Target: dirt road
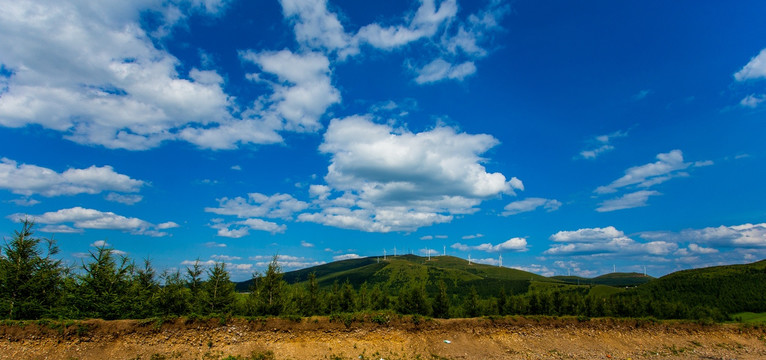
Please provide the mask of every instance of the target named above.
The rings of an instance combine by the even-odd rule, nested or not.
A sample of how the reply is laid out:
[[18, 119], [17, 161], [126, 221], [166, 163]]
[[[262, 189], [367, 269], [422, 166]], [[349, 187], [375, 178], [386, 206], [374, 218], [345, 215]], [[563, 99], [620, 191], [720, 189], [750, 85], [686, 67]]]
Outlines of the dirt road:
[[738, 325], [709, 325], [631, 320], [595, 319], [586, 320], [547, 318], [534, 319], [520, 318], [428, 320], [391, 316], [385, 321], [343, 321], [318, 318], [296, 321], [281, 319], [256, 320], [232, 319], [223, 324], [214, 319], [207, 321], [191, 321], [180, 319], [162, 323], [158, 322], [125, 320], [115, 321], [90, 320], [74, 323], [42, 323], [33, 322], [0, 325], [0, 359], [49, 359], [53, 360], [124, 359], [160, 360], [165, 359], [222, 359], [231, 356], [249, 359], [560, 359], [766, 359], [766, 327], [746, 327]]

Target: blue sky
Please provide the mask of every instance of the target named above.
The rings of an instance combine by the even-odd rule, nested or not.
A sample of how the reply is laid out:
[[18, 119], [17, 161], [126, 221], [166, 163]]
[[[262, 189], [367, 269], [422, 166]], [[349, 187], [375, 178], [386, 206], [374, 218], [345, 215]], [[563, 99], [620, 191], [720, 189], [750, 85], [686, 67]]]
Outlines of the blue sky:
[[38, 235], [56, 238], [66, 261], [77, 265], [95, 246], [107, 244], [137, 260], [149, 257], [158, 269], [182, 269], [196, 259], [204, 263], [226, 261], [234, 279], [244, 280], [278, 254], [285, 271], [342, 259], [396, 253], [447, 254], [514, 267], [546, 275], [567, 274], [593, 276], [612, 271], [646, 271], [655, 277], [680, 269], [760, 260], [766, 257], [766, 123], [766, 4], [757, 0], [732, 3], [687, 1], [479, 1], [437, 0], [379, 2], [303, 0], [262, 1], [188, 0], [2, 2], [0, 10], [0, 231], [7, 239], [24, 216], [36, 220]]

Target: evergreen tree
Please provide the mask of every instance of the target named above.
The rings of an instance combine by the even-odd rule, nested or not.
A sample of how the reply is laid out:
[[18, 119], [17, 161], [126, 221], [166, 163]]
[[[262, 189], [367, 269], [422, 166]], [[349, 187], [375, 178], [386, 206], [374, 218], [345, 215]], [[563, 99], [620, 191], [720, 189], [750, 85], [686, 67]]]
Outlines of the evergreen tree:
[[443, 280], [440, 280], [438, 284], [438, 292], [437, 292], [433, 302], [433, 316], [439, 318], [449, 318], [449, 310], [450, 304], [446, 285]]
[[[57, 254], [58, 250], [53, 240], [34, 238], [33, 223], [28, 220], [23, 220], [21, 231], [14, 231], [14, 236], [2, 249], [2, 256], [0, 256], [0, 316], [11, 319], [35, 319], [45, 316], [50, 316], [53, 309], [60, 297], [62, 286], [62, 269], [60, 260], [53, 260], [51, 256]], [[44, 252], [39, 248], [43, 242], [48, 246]]]
[[507, 306], [508, 302], [508, 298], [505, 289], [505, 287], [501, 287], [501, 288], [497, 301], [497, 311], [499, 315], [506, 315], [508, 312]]
[[91, 258], [90, 262], [83, 265], [83, 273], [79, 278], [77, 289], [76, 305], [82, 316], [106, 319], [114, 319], [123, 318], [128, 314], [129, 306], [128, 291], [130, 284], [129, 276], [131, 271], [131, 265], [128, 258], [123, 256], [116, 260], [113, 249], [101, 245], [95, 252], [90, 252]]
[[208, 270], [208, 279], [203, 283], [205, 311], [209, 314], [226, 314], [231, 312], [235, 302], [235, 284], [231, 282], [229, 274], [225, 268], [225, 263], [220, 262], [215, 264], [213, 268]]
[[480, 315], [481, 311], [479, 301], [479, 296], [475, 286], [471, 286], [470, 292], [463, 305], [465, 313], [468, 317], [476, 317]]
[[355, 308], [355, 304], [356, 298], [355, 291], [353, 287], [347, 279], [344, 283], [342, 289], [340, 293], [339, 306], [339, 310], [342, 312], [352, 312]]
[[154, 316], [158, 311], [155, 306], [156, 297], [159, 290], [159, 284], [157, 280], [155, 271], [151, 265], [151, 261], [148, 258], [144, 260], [144, 267], [138, 269], [134, 266], [130, 266], [134, 269], [130, 289], [130, 318], [140, 319]]
[[205, 313], [203, 299], [205, 298], [204, 293], [202, 276], [204, 272], [199, 259], [196, 259], [193, 265], [186, 268], [187, 285], [190, 291], [190, 299], [189, 306], [192, 313]]
[[375, 284], [370, 294], [370, 298], [371, 308], [374, 310], [381, 310], [388, 309], [389, 305], [389, 299], [387, 295], [381, 290], [380, 284]]
[[397, 300], [397, 311], [404, 314], [410, 314], [429, 315], [430, 310], [424, 285], [411, 282], [405, 289], [400, 290]]
[[160, 275], [164, 285], [160, 287], [156, 299], [156, 307], [159, 313], [164, 316], [173, 315], [184, 315], [188, 313], [190, 309], [190, 290], [186, 288], [185, 283], [179, 271], [168, 273], [167, 271]]
[[285, 291], [286, 285], [283, 280], [283, 275], [278, 261], [278, 257], [276, 254], [267, 267], [265, 274], [258, 281], [256, 291], [258, 297], [259, 313], [266, 315], [279, 315], [283, 312], [285, 305]]

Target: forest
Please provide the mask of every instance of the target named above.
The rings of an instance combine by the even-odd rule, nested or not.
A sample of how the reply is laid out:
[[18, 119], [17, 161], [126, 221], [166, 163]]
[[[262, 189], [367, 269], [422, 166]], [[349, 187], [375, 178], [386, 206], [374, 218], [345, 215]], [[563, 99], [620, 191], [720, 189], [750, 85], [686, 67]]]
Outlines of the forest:
[[206, 269], [198, 262], [182, 271], [156, 271], [149, 260], [138, 263], [128, 257], [115, 254], [109, 247], [100, 247], [90, 252], [90, 257], [75, 268], [65, 266], [57, 256], [58, 250], [53, 240], [34, 237], [34, 223], [24, 221], [2, 248], [0, 259], [0, 319], [141, 319], [157, 317], [251, 317], [266, 316], [301, 317], [382, 311], [440, 318], [518, 315], [534, 315], [592, 317], [622, 317], [727, 321], [737, 312], [766, 312], [766, 262], [681, 271], [626, 290], [602, 285], [572, 285], [555, 280], [475, 281], [469, 286], [456, 286], [450, 279], [412, 276], [397, 282], [395, 286], [385, 286], [378, 282], [368, 282], [365, 277], [337, 276], [331, 283], [322, 285], [315, 272], [301, 272], [306, 278], [287, 283], [276, 255], [263, 273], [254, 273], [245, 291], [237, 291], [223, 262]]

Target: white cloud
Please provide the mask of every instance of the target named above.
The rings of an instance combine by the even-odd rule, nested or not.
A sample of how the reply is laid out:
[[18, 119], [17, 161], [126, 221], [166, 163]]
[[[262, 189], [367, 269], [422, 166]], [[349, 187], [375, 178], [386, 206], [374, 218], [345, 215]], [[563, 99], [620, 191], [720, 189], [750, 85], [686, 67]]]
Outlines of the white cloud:
[[606, 241], [615, 238], [624, 236], [624, 232], [617, 230], [614, 226], [610, 226], [603, 228], [586, 228], [573, 231], [560, 231], [550, 237], [551, 240], [555, 242], [585, 242]]
[[601, 212], [607, 212], [625, 209], [647, 206], [647, 201], [650, 196], [656, 196], [662, 194], [656, 191], [641, 190], [631, 193], [629, 193], [617, 198], [606, 200], [600, 203], [596, 211]]
[[327, 0], [281, 0], [284, 17], [293, 23], [295, 36], [297, 41], [312, 48], [322, 48], [330, 51], [347, 48], [351, 42], [351, 37], [345, 31], [336, 14], [330, 12], [327, 8]]
[[168, 229], [180, 227], [181, 226], [176, 223], [171, 221], [169, 222], [161, 223], [157, 225], [157, 229], [164, 230], [164, 229]]
[[[164, 140], [175, 138], [172, 131], [191, 123], [204, 124], [230, 117], [226, 109], [230, 101], [219, 83], [209, 82], [212, 72], [193, 69], [188, 79], [182, 78], [177, 71], [178, 60], [167, 52], [154, 46], [151, 37], [141, 27], [139, 20], [144, 11], [155, 11], [165, 15], [163, 27], [169, 28], [185, 18], [187, 14], [171, 2], [151, 1], [135, 2], [105, 1], [86, 3], [74, 3], [70, 1], [5, 2], [0, 17], [0, 61], [14, 73], [8, 80], [7, 90], [0, 99], [0, 125], [11, 127], [38, 124], [46, 128], [65, 133], [67, 138], [80, 143], [102, 145], [109, 148], [144, 149], [154, 147]], [[221, 11], [223, 2], [193, 2], [192, 10]]]
[[243, 168], [239, 165], [235, 165], [231, 166], [231, 168], [232, 170], [241, 171], [242, 169]]
[[121, 203], [128, 205], [133, 205], [139, 202], [144, 198], [140, 195], [127, 195], [115, 193], [112, 192], [106, 195], [105, 198], [108, 201], [116, 202]]
[[265, 81], [260, 74], [249, 74], [250, 78], [262, 82], [266, 82], [272, 87], [273, 91], [266, 104], [261, 104], [265, 110], [261, 111], [259, 116], [266, 119], [275, 118], [282, 122], [281, 127], [291, 131], [312, 132], [322, 128], [319, 119], [330, 106], [341, 101], [341, 96], [339, 91], [331, 85], [330, 76], [331, 72], [329, 59], [321, 53], [294, 54], [289, 49], [276, 52], [266, 52], [256, 53], [251, 51], [241, 52], [240, 57], [244, 60], [256, 64], [262, 69], [264, 73], [276, 76], [276, 81]]
[[543, 254], [555, 256], [603, 256], [607, 255], [618, 256], [665, 256], [678, 249], [678, 245], [672, 242], [662, 241], [654, 241], [643, 243], [638, 242], [624, 235], [624, 233], [611, 226], [603, 228], [587, 228], [574, 231], [560, 231], [549, 238], [558, 244], [552, 246]]
[[306, 247], [310, 248], [315, 246], [314, 244], [306, 241], [302, 240], [300, 244], [301, 244], [302, 247]]
[[419, 84], [423, 84], [432, 83], [448, 79], [461, 81], [466, 77], [473, 74], [477, 71], [475, 64], [471, 61], [467, 61], [457, 65], [451, 64], [444, 60], [439, 58], [426, 65], [414, 71], [419, 75], [414, 80]]
[[358, 259], [363, 257], [361, 256], [353, 253], [349, 253], [349, 254], [338, 255], [333, 257], [334, 262], [335, 261], [339, 261], [353, 259]]
[[475, 250], [489, 252], [501, 252], [514, 251], [519, 252], [528, 251], [526, 238], [521, 238], [516, 237], [493, 246], [491, 243], [486, 243], [474, 246], [471, 246], [460, 243], [451, 244], [451, 248], [463, 251]]
[[41, 232], [54, 233], [81, 233], [85, 231], [82, 229], [76, 229], [72, 227], [65, 225], [47, 225], [39, 229]]
[[540, 207], [543, 207], [546, 211], [551, 212], [559, 209], [562, 204], [558, 200], [539, 198], [528, 198], [526, 199], [512, 202], [505, 206], [502, 215], [506, 216], [520, 214], [518, 213], [530, 212], [535, 210]]
[[297, 212], [299, 212], [307, 208], [308, 204], [302, 201], [297, 200], [288, 194], [276, 194], [269, 196], [259, 193], [249, 193], [247, 199], [240, 197], [230, 199], [225, 197], [217, 200], [220, 203], [218, 208], [207, 207], [204, 211], [222, 215], [230, 215], [245, 218], [260, 217], [289, 219]]
[[220, 255], [211, 255], [210, 258], [214, 260], [221, 261], [228, 261], [241, 260], [242, 258], [238, 256]]
[[211, 242], [207, 242], [203, 244], [206, 247], [227, 247], [227, 245], [223, 243]]
[[[69, 230], [98, 229], [118, 230], [140, 235], [145, 235], [161, 237], [169, 234], [157, 230], [165, 229], [141, 219], [122, 216], [111, 212], [104, 212], [97, 210], [78, 207], [59, 210], [55, 212], [48, 212], [41, 215], [36, 215], [14, 214], [7, 217], [14, 220], [26, 218], [30, 218], [37, 223], [48, 225], [64, 225], [68, 223], [72, 224]], [[53, 230], [52, 228], [44, 230]], [[66, 230], [68, 228], [59, 228]]]
[[485, 160], [479, 156], [499, 142], [493, 137], [485, 134], [473, 135], [458, 132], [453, 128], [442, 126], [418, 133], [374, 123], [369, 118], [356, 116], [331, 120], [319, 150], [332, 156], [325, 179], [329, 187], [343, 195], [333, 198], [327, 198], [317, 203], [323, 211], [317, 213], [304, 213], [298, 216], [298, 220], [322, 223], [327, 225], [375, 232], [408, 231], [424, 226], [451, 221], [454, 214], [472, 214], [483, 200], [503, 194], [515, 194], [514, 190], [523, 190], [523, 184], [516, 178], [507, 179], [502, 173], [488, 173], [482, 164]]
[[757, 107], [766, 100], [766, 94], [762, 94], [758, 95], [754, 94], [750, 94], [741, 100], [740, 103], [741, 106], [751, 108], [755, 108]]
[[425, 37], [430, 37], [436, 34], [440, 27], [456, 16], [458, 8], [455, 0], [443, 0], [437, 8], [434, 0], [421, 0], [421, 4], [414, 16], [407, 26], [400, 25], [385, 27], [375, 23], [367, 25], [359, 29], [358, 33], [354, 36], [354, 42], [365, 43], [370, 45], [376, 48], [389, 50], [409, 43]]
[[261, 219], [253, 218], [243, 220], [231, 223], [226, 223], [218, 219], [214, 219], [213, 223], [209, 225], [212, 228], [218, 230], [217, 235], [222, 237], [235, 238], [240, 238], [249, 235], [249, 230], [254, 230], [270, 232], [272, 235], [278, 233], [284, 233], [287, 227], [283, 224], [281, 225], [273, 222], [265, 221]]
[[701, 229], [690, 229], [682, 231], [679, 233], [665, 232], [642, 234], [643, 237], [654, 239], [661, 239], [672, 240], [714, 245], [721, 247], [742, 248], [762, 248], [766, 247], [766, 223], [755, 224], [745, 223], [747, 224], [729, 226], [709, 227]]
[[734, 78], [738, 81], [743, 81], [757, 79], [762, 78], [766, 78], [766, 47], [760, 51], [761, 52], [750, 60], [744, 67], [734, 74]]
[[71, 168], [59, 173], [51, 169], [34, 165], [24, 164], [19, 164], [15, 161], [3, 157], [0, 161], [0, 188], [6, 189], [16, 194], [29, 196], [37, 194], [48, 197], [67, 195], [86, 194], [97, 194], [104, 191], [131, 192], [138, 192], [145, 182], [133, 179], [126, 175], [116, 173], [111, 166], [96, 167], [95, 165], [84, 169], [77, 169]]
[[104, 240], [98, 240], [94, 242], [89, 246], [96, 247], [108, 247], [112, 245], [110, 244], [109, 244]]
[[431, 235], [424, 235], [426, 236], [422, 236], [421, 235], [420, 240], [432, 240], [434, 237]]
[[585, 159], [594, 159], [602, 154], [610, 151], [614, 149], [614, 147], [611, 143], [613, 139], [627, 136], [627, 132], [623, 131], [616, 131], [610, 134], [600, 135], [595, 137], [589, 141], [590, 147], [587, 149], [580, 152], [580, 156]]
[[533, 273], [548, 277], [555, 275], [555, 272], [544, 265], [538, 264], [531, 264], [526, 266], [522, 265], [518, 265], [508, 266], [511, 268], [524, 271]]
[[32, 206], [36, 205], [40, 203], [38, 200], [29, 198], [18, 198], [20, 199], [16, 199], [8, 200], [8, 202], [12, 203], [18, 206], [26, 206], [24, 207]]
[[475, 234], [467, 235], [460, 237], [464, 240], [466, 240], [471, 239], [484, 237], [484, 235], [479, 233]]
[[625, 175], [606, 186], [601, 186], [594, 191], [599, 194], [613, 193], [621, 188], [633, 185], [645, 188], [662, 183], [675, 177], [689, 175], [680, 171], [691, 167], [691, 163], [684, 162], [683, 155], [680, 150], [672, 150], [671, 152], [658, 154], [656, 162], [630, 168], [625, 171]]

